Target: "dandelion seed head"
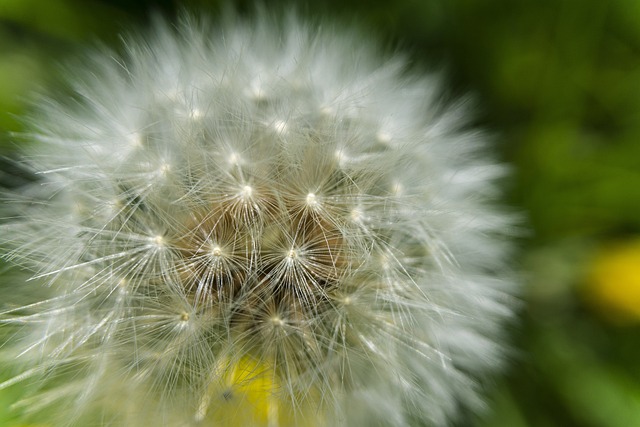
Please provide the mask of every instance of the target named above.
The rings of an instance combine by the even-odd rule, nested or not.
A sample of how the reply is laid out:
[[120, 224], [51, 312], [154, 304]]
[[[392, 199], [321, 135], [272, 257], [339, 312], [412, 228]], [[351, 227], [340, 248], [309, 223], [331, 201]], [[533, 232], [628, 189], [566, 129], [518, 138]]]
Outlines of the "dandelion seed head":
[[31, 415], [55, 413], [59, 425], [170, 426], [366, 426], [449, 425], [461, 407], [480, 409], [482, 378], [499, 367], [503, 356], [502, 325], [512, 314], [512, 276], [507, 266], [509, 217], [491, 205], [499, 192], [494, 181], [504, 172], [487, 154], [482, 134], [468, 130], [461, 107], [444, 108], [437, 96], [437, 78], [410, 76], [402, 58], [382, 56], [371, 42], [354, 32], [302, 23], [293, 15], [278, 22], [261, 11], [253, 24], [234, 18], [215, 26], [188, 17], [176, 28], [160, 22], [150, 34], [126, 38], [126, 53], [96, 52], [68, 76], [73, 101], [43, 97], [30, 120], [32, 145], [24, 164], [41, 178], [21, 195], [10, 194], [12, 219], [0, 226], [6, 260], [31, 271], [31, 280], [17, 284], [26, 298], [0, 307], [0, 325], [13, 328], [16, 339], [1, 348], [0, 358], [18, 354], [22, 373], [0, 385], [0, 390], [21, 381], [31, 383], [34, 393], [19, 402]]

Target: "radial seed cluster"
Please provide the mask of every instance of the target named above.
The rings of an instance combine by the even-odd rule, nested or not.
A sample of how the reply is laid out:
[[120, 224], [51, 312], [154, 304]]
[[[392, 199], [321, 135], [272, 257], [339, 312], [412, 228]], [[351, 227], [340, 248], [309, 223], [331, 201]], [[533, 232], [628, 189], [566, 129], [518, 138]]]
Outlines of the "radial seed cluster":
[[506, 271], [504, 235], [511, 221], [491, 206], [502, 167], [487, 160], [483, 135], [467, 129], [465, 106], [444, 107], [438, 100], [438, 80], [408, 74], [402, 58], [380, 59], [375, 47], [356, 33], [301, 23], [294, 17], [280, 22], [262, 14], [249, 23], [233, 18], [215, 27], [187, 18], [175, 30], [160, 22], [150, 34], [125, 38], [125, 53], [96, 52], [68, 72], [68, 91], [38, 99], [27, 137], [33, 141], [23, 163], [39, 177], [33, 185], [5, 195], [9, 218], [1, 228], [6, 259], [30, 272], [31, 280], [2, 285], [12, 290], [0, 314], [0, 328], [12, 332], [1, 354], [16, 370], [0, 389], [24, 382], [34, 389], [13, 406], [29, 415], [42, 414], [55, 425], [182, 426], [369, 426], [447, 425], [461, 407], [480, 408], [481, 378], [501, 364], [501, 323], [511, 315], [510, 278]]

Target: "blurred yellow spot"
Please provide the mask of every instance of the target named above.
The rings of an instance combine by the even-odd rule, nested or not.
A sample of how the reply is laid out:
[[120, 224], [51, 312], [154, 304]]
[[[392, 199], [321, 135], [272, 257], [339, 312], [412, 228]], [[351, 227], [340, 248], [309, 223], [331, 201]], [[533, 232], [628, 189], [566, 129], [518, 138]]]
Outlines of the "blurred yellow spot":
[[206, 426], [208, 420], [215, 421], [215, 426], [226, 427], [258, 426], [271, 427], [283, 427], [287, 426], [312, 427], [317, 425], [309, 415], [311, 407], [307, 408], [305, 417], [305, 408], [297, 407], [294, 411], [290, 402], [290, 395], [284, 390], [278, 377], [276, 371], [270, 363], [255, 360], [249, 357], [245, 357], [236, 362], [227, 360], [220, 361], [219, 368], [220, 380], [213, 384], [201, 404], [197, 418]]
[[594, 260], [588, 279], [587, 295], [592, 301], [606, 316], [615, 321], [640, 321], [640, 239], [634, 241], [616, 245], [603, 252]]

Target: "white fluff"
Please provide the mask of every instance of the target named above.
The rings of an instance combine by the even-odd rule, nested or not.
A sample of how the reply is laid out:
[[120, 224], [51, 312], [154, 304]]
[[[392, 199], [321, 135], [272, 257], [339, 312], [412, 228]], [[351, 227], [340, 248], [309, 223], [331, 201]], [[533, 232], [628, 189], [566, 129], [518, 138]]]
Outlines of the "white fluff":
[[[21, 370], [0, 389], [21, 381], [33, 384], [35, 394], [16, 404], [34, 413], [55, 414], [54, 423], [79, 425], [174, 426], [261, 424], [271, 426], [372, 426], [447, 425], [462, 407], [481, 408], [481, 377], [500, 366], [503, 353], [501, 326], [511, 314], [513, 284], [505, 259], [510, 218], [492, 206], [497, 190], [493, 181], [505, 171], [487, 156], [485, 136], [468, 128], [464, 104], [446, 108], [438, 100], [438, 79], [409, 75], [401, 58], [380, 59], [371, 41], [331, 26], [305, 25], [292, 16], [282, 22], [260, 13], [253, 22], [230, 18], [216, 27], [186, 18], [176, 31], [161, 23], [149, 35], [125, 38], [126, 55], [98, 51], [69, 72], [70, 95], [41, 98], [30, 120], [34, 147], [25, 155], [25, 164], [40, 175], [40, 181], [4, 202], [13, 217], [0, 228], [7, 259], [31, 271], [32, 281], [5, 283], [32, 302], [7, 301], [0, 321], [16, 332], [1, 352]], [[234, 400], [257, 393], [250, 381], [259, 379], [269, 386], [257, 391], [266, 395], [266, 416], [234, 414]], [[233, 369], [245, 369], [241, 385]]]

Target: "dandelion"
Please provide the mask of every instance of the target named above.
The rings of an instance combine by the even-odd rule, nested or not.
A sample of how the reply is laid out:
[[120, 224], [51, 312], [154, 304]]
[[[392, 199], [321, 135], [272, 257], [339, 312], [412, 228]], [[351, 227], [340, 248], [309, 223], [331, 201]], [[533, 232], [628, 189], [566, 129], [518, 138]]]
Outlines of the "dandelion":
[[26, 383], [32, 390], [14, 405], [55, 425], [280, 426], [448, 425], [462, 408], [480, 409], [483, 377], [502, 364], [502, 324], [511, 314], [511, 279], [507, 269], [505, 235], [512, 221], [491, 204], [498, 194], [495, 181], [505, 170], [487, 157], [484, 135], [469, 129], [465, 103], [447, 107], [438, 99], [438, 79], [412, 75], [397, 55], [383, 61], [372, 43], [353, 32], [301, 23], [294, 17], [276, 21], [262, 11], [253, 23], [230, 17], [217, 27], [187, 17], [176, 30], [159, 22], [150, 34], [125, 38], [125, 53], [97, 52], [69, 71], [67, 95], [39, 98], [27, 137], [36, 142], [25, 155], [23, 164], [39, 177], [34, 184], [4, 196], [9, 217], [1, 228], [5, 259], [29, 272], [30, 280], [4, 283], [11, 292], [0, 318], [10, 337], [2, 350], [3, 363], [12, 365], [16, 375], [0, 384], [0, 389]]
[[637, 323], [640, 318], [640, 239], [636, 239], [624, 242], [609, 243], [595, 255], [585, 275], [585, 283], [582, 289], [586, 300], [606, 318], [615, 323]]

